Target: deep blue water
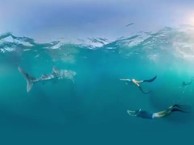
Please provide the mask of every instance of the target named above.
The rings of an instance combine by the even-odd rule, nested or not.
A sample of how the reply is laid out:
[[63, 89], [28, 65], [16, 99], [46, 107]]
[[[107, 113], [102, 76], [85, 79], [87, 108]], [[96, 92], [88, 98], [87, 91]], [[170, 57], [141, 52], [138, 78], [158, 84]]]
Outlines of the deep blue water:
[[[0, 35], [0, 133], [0, 144], [21, 144], [19, 145], [50, 144], [87, 144], [110, 144], [114, 145], [121, 144], [159, 144], [193, 144], [192, 134], [194, 133], [194, 116], [192, 112], [194, 100], [194, 83], [184, 89], [181, 85], [183, 81], [189, 81], [194, 75], [194, 70], [193, 66], [194, 58], [193, 42], [194, 38], [192, 34], [193, 28], [165, 28], [157, 32], [142, 33], [108, 42], [100, 38], [94, 39], [104, 43], [102, 46], [93, 46], [98, 42], [94, 40], [92, 45], [80, 43], [64, 43], [57, 41], [49, 43], [38, 43], [33, 39], [25, 37], [17, 37], [9, 33]], [[18, 66], [22, 67], [26, 72], [35, 77], [39, 77], [43, 74], [49, 74], [53, 67], [75, 71], [76, 75], [73, 82], [67, 79], [55, 80], [35, 84], [30, 92], [26, 92], [26, 82], [24, 78], [18, 70]], [[153, 120], [147, 120], [129, 116], [126, 112], [127, 109], [135, 110], [140, 108], [151, 112], [156, 112], [166, 108], [175, 103], [177, 103], [190, 106], [190, 112], [185, 114], [177, 112], [165, 118]], [[144, 89], [153, 91], [149, 94], [142, 94], [139, 89], [132, 85], [127, 85], [118, 79], [123, 78], [147, 79], [156, 75], [159, 77], [152, 83], [143, 84]]]

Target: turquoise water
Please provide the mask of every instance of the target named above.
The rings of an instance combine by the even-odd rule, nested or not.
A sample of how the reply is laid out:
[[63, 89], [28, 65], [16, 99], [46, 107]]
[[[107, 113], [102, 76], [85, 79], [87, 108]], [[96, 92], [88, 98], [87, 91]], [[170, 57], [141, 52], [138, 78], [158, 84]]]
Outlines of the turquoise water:
[[[49, 43], [38, 43], [32, 39], [25, 37], [17, 37], [9, 33], [0, 36], [0, 115], [0, 124], [1, 144], [18, 144], [22, 145], [47, 144], [107, 144], [169, 144], [193, 144], [192, 134], [194, 133], [194, 117], [192, 111], [194, 100], [194, 83], [184, 89], [181, 85], [183, 81], [189, 81], [194, 75], [193, 63], [194, 59], [193, 43], [194, 37], [193, 28], [165, 28], [157, 32], [142, 33], [108, 42], [99, 38], [94, 40], [100, 40], [102, 45], [97, 47], [94, 41], [89, 44], [83, 43], [64, 43], [57, 41]], [[17, 68], [18, 66], [22, 67], [26, 72], [35, 77], [51, 73], [52, 68], [73, 70], [77, 73], [73, 82], [67, 79], [55, 80], [35, 84], [29, 93], [26, 92], [26, 82], [23, 76], [19, 72]], [[141, 108], [145, 110], [153, 112], [162, 110], [175, 103], [191, 106], [191, 112], [185, 114], [177, 112], [166, 118], [155, 120], [147, 120], [128, 116], [126, 109], [136, 110]], [[159, 76], [153, 83], [143, 84], [143, 87], [147, 90], [153, 90], [150, 94], [144, 95], [134, 85], [127, 85], [118, 79], [124, 78], [148, 79], [155, 75]]]

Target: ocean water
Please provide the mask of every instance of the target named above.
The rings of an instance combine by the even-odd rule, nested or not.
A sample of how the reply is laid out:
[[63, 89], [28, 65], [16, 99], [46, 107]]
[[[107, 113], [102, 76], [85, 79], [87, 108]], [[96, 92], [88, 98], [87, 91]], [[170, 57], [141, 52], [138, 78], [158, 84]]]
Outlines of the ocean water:
[[[193, 65], [194, 59], [194, 28], [190, 27], [171, 28], [167, 27], [157, 32], [143, 32], [127, 37], [121, 37], [114, 41], [109, 41], [105, 39], [101, 38], [90, 39], [89, 43], [79, 42], [71, 43], [56, 41], [48, 43], [39, 43], [32, 39], [27, 37], [19, 37], [9, 33], [0, 35], [0, 132], [0, 144], [17, 144], [22, 145], [46, 144], [48, 145], [59, 144], [75, 145], [82, 144], [89, 145], [110, 144], [114, 145], [137, 144], [161, 145], [166, 144], [174, 144], [178, 145], [187, 144], [193, 144], [194, 124], [193, 106], [194, 102], [194, 83], [184, 88], [181, 83], [184, 81], [189, 82], [194, 76], [194, 69]], [[18, 70], [18, 65], [33, 77], [39, 77], [43, 74], [47, 74], [51, 73], [53, 67], [59, 69], [67, 69], [77, 72], [73, 82], [67, 79], [51, 80], [34, 84], [30, 92], [26, 92], [26, 82], [24, 77]], [[130, 116], [126, 113], [127, 109], [135, 110], [140, 108], [151, 112], [156, 112], [162, 110], [175, 103], [186, 105], [190, 108], [189, 113], [182, 113], [176, 112], [165, 118], [150, 120]], [[127, 85], [118, 79], [123, 78], [149, 79], [157, 74], [157, 79], [151, 83], [143, 84], [142, 88], [153, 91], [149, 94], [143, 94], [133, 85]]]

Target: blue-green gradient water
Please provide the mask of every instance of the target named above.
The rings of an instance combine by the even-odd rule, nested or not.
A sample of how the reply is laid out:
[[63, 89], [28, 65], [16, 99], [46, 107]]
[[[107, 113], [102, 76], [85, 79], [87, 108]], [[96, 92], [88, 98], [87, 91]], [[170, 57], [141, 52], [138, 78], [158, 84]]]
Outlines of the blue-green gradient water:
[[[194, 103], [194, 83], [184, 89], [181, 85], [183, 81], [189, 81], [194, 75], [194, 29], [185, 27], [183, 28], [164, 28], [157, 32], [138, 33], [126, 38], [120, 38], [111, 42], [101, 38], [90, 39], [92, 44], [80, 43], [64, 43], [57, 41], [49, 43], [38, 43], [32, 39], [25, 37], [17, 37], [10, 33], [0, 35], [0, 139], [0, 144], [4, 144], [37, 145], [41, 144], [54, 145], [77, 145], [81, 144], [90, 145], [112, 145], [147, 144], [151, 145], [174, 144], [178, 145], [187, 144], [193, 144], [194, 124], [194, 116], [192, 112], [192, 108]], [[36, 83], [28, 94], [26, 90], [26, 83], [25, 79], [17, 69], [18, 66], [22, 67], [26, 72], [35, 77], [39, 77], [43, 74], [51, 74], [52, 68], [73, 70], [77, 73], [73, 82], [66, 79], [52, 80], [42, 83]], [[126, 112], [127, 109], [135, 110], [140, 108], [151, 112], [162, 110], [175, 103], [191, 106], [190, 113], [181, 113], [177, 112], [165, 118], [153, 120], [147, 120], [129, 116]], [[144, 89], [153, 91], [146, 95], [141, 93], [138, 88], [132, 85], [127, 85], [118, 79], [124, 78], [148, 79], [156, 75], [159, 77], [152, 83], [143, 84]], [[101, 44], [97, 48], [96, 43]]]

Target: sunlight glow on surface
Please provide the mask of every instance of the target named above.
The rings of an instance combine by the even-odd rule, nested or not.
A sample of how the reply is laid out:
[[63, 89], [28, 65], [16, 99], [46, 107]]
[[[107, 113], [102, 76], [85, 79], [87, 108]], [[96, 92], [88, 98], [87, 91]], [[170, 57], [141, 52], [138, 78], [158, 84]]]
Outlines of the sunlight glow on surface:
[[185, 22], [186, 20], [186, 24], [193, 26], [194, 26], [194, 12], [190, 12], [192, 13], [188, 14], [188, 17], [187, 15]]
[[[178, 57], [182, 59], [187, 61], [188, 62], [192, 62], [193, 64], [194, 58], [194, 29], [192, 28], [189, 29], [185, 31], [182, 31], [183, 33], [181, 37], [181, 40], [179, 37], [175, 37], [174, 41], [173, 42], [173, 46], [175, 50], [174, 55], [176, 55], [176, 57]], [[194, 22], [193, 25], [194, 27]]]

